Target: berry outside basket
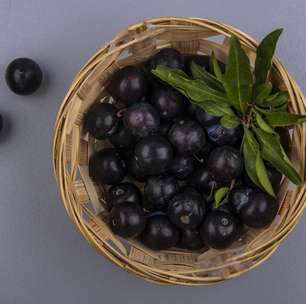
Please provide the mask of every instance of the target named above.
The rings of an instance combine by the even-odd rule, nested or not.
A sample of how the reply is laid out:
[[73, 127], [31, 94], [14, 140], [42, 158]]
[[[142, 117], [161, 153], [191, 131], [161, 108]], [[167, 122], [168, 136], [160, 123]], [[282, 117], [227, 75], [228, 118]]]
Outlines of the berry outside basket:
[[[287, 179], [283, 180], [278, 196], [280, 206], [277, 217], [267, 230], [250, 230], [229, 249], [224, 251], [208, 250], [197, 253], [182, 250], [152, 251], [146, 248], [135, 240], [123, 240], [112, 233], [107, 224], [107, 210], [104, 208], [106, 193], [104, 188], [93, 183], [88, 174], [88, 161], [91, 154], [107, 144], [103, 141], [96, 141], [83, 131], [83, 117], [87, 110], [94, 102], [108, 100], [105, 85], [114, 71], [129, 64], [136, 64], [143, 61], [162, 48], [172, 46], [183, 53], [202, 54], [210, 55], [213, 50], [218, 60], [226, 62], [230, 36], [234, 34], [239, 38], [253, 65], [255, 60], [257, 43], [254, 39], [232, 26], [211, 20], [195, 18], [163, 17], [144, 21], [128, 27], [102, 48], [84, 65], [72, 83], [56, 117], [53, 142], [53, 160], [54, 172], [64, 205], [69, 216], [87, 241], [105, 257], [125, 270], [154, 283], [189, 285], [206, 285], [220, 282], [237, 276], [255, 267], [270, 257], [299, 221], [306, 203], [305, 162], [306, 133], [305, 124], [297, 126], [292, 130], [290, 146], [290, 157], [305, 182], [299, 187], [291, 187]], [[300, 88], [276, 57], [274, 58], [271, 77], [274, 84], [290, 93], [290, 112], [306, 114], [306, 102]]]

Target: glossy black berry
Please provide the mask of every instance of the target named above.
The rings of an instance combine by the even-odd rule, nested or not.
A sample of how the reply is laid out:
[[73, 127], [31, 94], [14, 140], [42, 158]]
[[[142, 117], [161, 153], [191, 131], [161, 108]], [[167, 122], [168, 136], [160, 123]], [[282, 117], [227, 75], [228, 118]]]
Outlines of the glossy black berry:
[[114, 73], [112, 77], [109, 85], [108, 90], [112, 96], [128, 104], [131, 104], [139, 101], [146, 95], [148, 86], [147, 80], [143, 71], [139, 67], [133, 66], [127, 66]]
[[183, 155], [191, 155], [200, 151], [206, 141], [205, 134], [202, 128], [199, 124], [194, 121], [190, 120], [180, 120], [173, 125], [170, 130], [168, 136], [171, 143], [178, 154]]
[[170, 170], [171, 174], [180, 180], [183, 180], [189, 177], [193, 172], [195, 168], [195, 162], [193, 157], [191, 156], [176, 156], [173, 160]]
[[229, 146], [223, 146], [213, 149], [209, 156], [207, 163], [207, 167], [210, 174], [214, 177], [216, 181], [223, 182], [229, 182], [234, 179], [238, 177], [242, 172], [243, 168], [243, 160], [241, 155], [239, 151]]
[[141, 193], [139, 189], [135, 184], [127, 182], [123, 182], [123, 183], [118, 184], [111, 187], [108, 191], [107, 199], [107, 203], [110, 209], [114, 206], [121, 203], [128, 202], [138, 204], [140, 205], [142, 201], [142, 197]]
[[126, 173], [126, 167], [125, 163], [121, 158], [118, 152], [114, 149], [110, 148], [106, 148], [93, 154], [89, 160], [89, 174], [92, 179], [100, 183], [104, 184], [108, 184], [110, 185], [119, 183], [125, 177]]
[[224, 145], [235, 145], [240, 143], [242, 139], [243, 133], [241, 128], [240, 127], [232, 128], [227, 128], [223, 127], [220, 123], [215, 123], [206, 128], [208, 139], [212, 142], [216, 144], [221, 146]]
[[172, 88], [160, 86], [158, 89], [154, 90], [151, 96], [151, 102], [158, 111], [161, 118], [165, 120], [171, 120], [181, 116], [183, 113], [189, 101], [181, 94], [176, 90]]
[[158, 176], [153, 176], [148, 179], [145, 185], [144, 190], [144, 198], [146, 202], [146, 208], [150, 210], [167, 210], [169, 200], [179, 191], [179, 185], [175, 178], [171, 176], [167, 175], [162, 175]]
[[118, 235], [125, 238], [133, 238], [139, 236], [143, 231], [145, 227], [145, 222], [146, 222], [144, 213], [142, 209], [139, 205], [129, 202], [123, 202], [123, 203], [115, 205], [112, 209], [110, 213], [110, 226], [113, 232]]
[[209, 213], [200, 229], [201, 236], [206, 245], [212, 248], [217, 249], [225, 249], [232, 245], [236, 240], [238, 240], [241, 234], [241, 225], [238, 219], [233, 215], [227, 212], [216, 210]]
[[191, 181], [192, 185], [202, 194], [208, 195], [211, 194], [212, 190], [215, 189], [219, 188], [223, 184], [221, 182], [217, 182], [210, 172], [208, 170], [204, 165], [200, 165], [199, 167], [198, 165], [192, 176]]
[[240, 211], [243, 206], [248, 203], [252, 194], [254, 193], [255, 189], [251, 187], [245, 186], [240, 186], [236, 187], [230, 192], [229, 197], [229, 201], [231, 205], [232, 205], [234, 209], [236, 214], [239, 214]]
[[128, 130], [123, 124], [122, 120], [119, 120], [118, 126], [115, 133], [110, 136], [110, 141], [116, 148], [125, 149], [129, 149], [133, 147], [135, 143], [135, 138]]
[[178, 247], [185, 249], [192, 250], [199, 250], [204, 247], [204, 243], [201, 238], [200, 234], [198, 230], [186, 229], [185, 229], [181, 231], [181, 236], [180, 240], [178, 244]]
[[157, 175], [166, 172], [171, 165], [173, 158], [173, 150], [169, 142], [164, 138], [160, 136], [150, 136], [143, 139], [136, 144], [135, 149], [135, 157], [140, 167], [147, 171], [151, 175]]
[[145, 102], [141, 102], [143, 103], [138, 103], [131, 106], [125, 111], [123, 119], [124, 125], [127, 130], [133, 135], [137, 137], [142, 138], [154, 133], [158, 130], [160, 123], [160, 118], [157, 111], [153, 106]]
[[17, 58], [10, 63], [7, 68], [5, 76], [7, 84], [11, 90], [15, 93], [19, 95], [29, 95], [35, 92], [40, 86], [42, 82], [43, 76], [42, 72], [39, 65], [31, 59], [27, 58]]
[[199, 107], [197, 107], [195, 111], [196, 118], [199, 123], [204, 127], [208, 127], [212, 125], [216, 124], [219, 122], [219, 118], [215, 116], [213, 116], [209, 114]]
[[165, 66], [173, 68], [177, 68], [183, 70], [185, 65], [184, 62], [184, 58], [181, 54], [180, 52], [175, 49], [171, 48], [165, 48], [161, 50], [150, 59], [150, 67], [151, 69], [155, 69], [158, 65]]
[[92, 136], [97, 139], [101, 140], [106, 138], [117, 132], [118, 120], [116, 113], [116, 108], [112, 104], [106, 103], [98, 103], [91, 107], [87, 113], [85, 117], [85, 128], [90, 134]]
[[171, 200], [168, 207], [168, 215], [172, 223], [178, 227], [182, 229], [194, 229], [200, 225], [204, 218], [206, 209], [205, 208], [205, 202], [200, 195], [200, 194], [194, 191], [184, 191], [174, 196]]
[[247, 189], [243, 189], [244, 191], [237, 192], [231, 195], [231, 201], [232, 205], [236, 208], [236, 212], [243, 223], [248, 226], [254, 228], [261, 228], [265, 227], [270, 224], [271, 224], [277, 213], [278, 209], [278, 204], [276, 200], [272, 197], [265, 193], [257, 189], [252, 191]]
[[175, 246], [179, 240], [179, 232], [175, 226], [171, 223], [166, 215], [160, 214], [156, 214], [151, 216], [147, 219], [147, 223], [144, 231], [142, 237], [142, 242], [149, 248], [155, 250], [165, 250]]
[[140, 165], [138, 161], [136, 159], [134, 154], [131, 154], [133, 155], [129, 157], [127, 161], [128, 173], [136, 180], [140, 182], [144, 182], [147, 179], [148, 175], [148, 170], [147, 170], [141, 166]]

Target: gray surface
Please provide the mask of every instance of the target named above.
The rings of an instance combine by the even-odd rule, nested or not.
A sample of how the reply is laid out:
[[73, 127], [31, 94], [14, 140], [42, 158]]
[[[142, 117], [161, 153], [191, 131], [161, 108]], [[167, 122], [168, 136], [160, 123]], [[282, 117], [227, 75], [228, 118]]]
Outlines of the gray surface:
[[[305, 55], [306, 0], [222, 1], [167, 1], [163, 0], [143, 1], [128, 0], [96, 1], [31, 0], [10, 1], [0, 0], [0, 110], [11, 122], [10, 132], [1, 139], [0, 156], [0, 188], [1, 192], [0, 213], [0, 304], [71, 303], [148, 303], [260, 303], [297, 304], [306, 302], [306, 239], [305, 235], [306, 217], [302, 218], [297, 228], [268, 262], [238, 279], [214, 287], [194, 288], [155, 286], [126, 273], [100, 257], [83, 239], [68, 219], [59, 198], [52, 174], [50, 156], [53, 123], [57, 110], [73, 76], [79, 68], [103, 42], [107, 41], [119, 30], [134, 22], [147, 17], [166, 15], [186, 15], [213, 18], [232, 24], [258, 38], [278, 26], [286, 27], [277, 54], [292, 73], [305, 92]], [[46, 74], [44, 88], [35, 96], [23, 98], [14, 95], [7, 89], [3, 77], [4, 68], [10, 60], [19, 56], [31, 56], [40, 63]]]

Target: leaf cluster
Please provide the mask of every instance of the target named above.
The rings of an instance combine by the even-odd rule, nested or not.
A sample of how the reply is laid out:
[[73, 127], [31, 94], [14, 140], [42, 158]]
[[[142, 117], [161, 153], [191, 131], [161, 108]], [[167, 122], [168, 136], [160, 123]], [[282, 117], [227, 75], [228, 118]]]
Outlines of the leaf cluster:
[[[278, 40], [283, 29], [277, 29], [266, 36], [258, 46], [256, 54], [255, 69], [251, 68], [250, 61], [245, 50], [236, 36], [232, 36], [230, 40], [230, 47], [225, 72], [222, 72], [214, 53], [211, 54], [211, 73], [192, 61], [191, 66], [192, 77], [188, 77], [182, 70], [159, 66], [151, 72], [156, 76], [179, 91], [209, 114], [220, 118], [220, 123], [226, 128], [235, 128], [242, 124], [244, 131], [244, 136], [241, 149], [243, 153], [246, 171], [251, 180], [270, 195], [275, 196], [273, 188], [267, 174], [266, 162], [271, 164], [295, 184], [301, 184], [301, 179], [281, 144], [279, 135], [275, 131], [275, 127], [286, 127], [306, 122], [306, 115], [300, 115], [288, 112], [289, 93], [285, 91], [280, 91], [274, 87], [270, 80], [270, 76], [274, 54]], [[229, 189], [222, 188], [216, 191], [215, 203], [218, 205]]]

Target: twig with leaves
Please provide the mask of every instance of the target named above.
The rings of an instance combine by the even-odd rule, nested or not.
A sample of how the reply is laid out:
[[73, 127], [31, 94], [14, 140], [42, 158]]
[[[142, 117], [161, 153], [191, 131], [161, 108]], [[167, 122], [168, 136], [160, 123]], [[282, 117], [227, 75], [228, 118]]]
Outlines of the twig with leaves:
[[[268, 162], [295, 184], [300, 185], [302, 181], [281, 144], [279, 135], [275, 131], [275, 127], [285, 127], [306, 122], [306, 115], [293, 114], [288, 111], [288, 92], [276, 90], [270, 80], [270, 74], [274, 52], [282, 29], [277, 29], [265, 37], [258, 47], [254, 71], [252, 71], [249, 59], [238, 38], [233, 35], [230, 40], [230, 48], [225, 72], [223, 75], [214, 54], [211, 55], [211, 64], [212, 74], [193, 62], [191, 66], [192, 78], [188, 77], [182, 70], [159, 66], [151, 72], [156, 76], [179, 91], [209, 114], [220, 118], [220, 123], [226, 128], [234, 128], [242, 125], [244, 132], [242, 147], [245, 169], [252, 182], [272, 196], [276, 196], [268, 176], [264, 161]], [[219, 205], [229, 190], [228, 186], [215, 190], [215, 204]]]

